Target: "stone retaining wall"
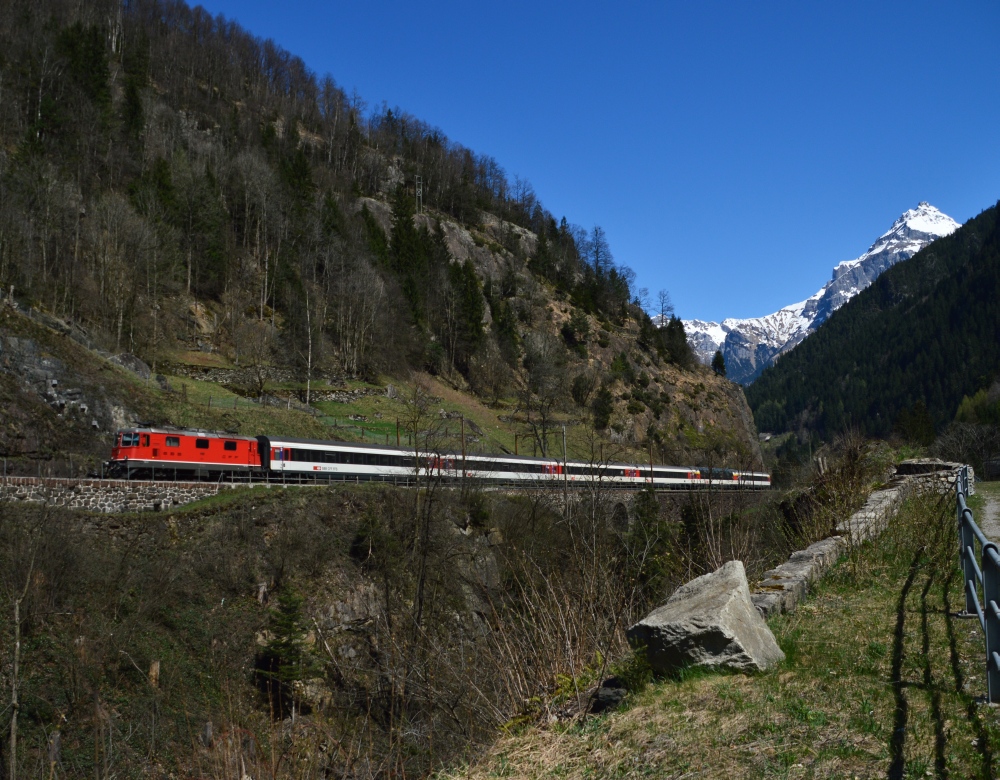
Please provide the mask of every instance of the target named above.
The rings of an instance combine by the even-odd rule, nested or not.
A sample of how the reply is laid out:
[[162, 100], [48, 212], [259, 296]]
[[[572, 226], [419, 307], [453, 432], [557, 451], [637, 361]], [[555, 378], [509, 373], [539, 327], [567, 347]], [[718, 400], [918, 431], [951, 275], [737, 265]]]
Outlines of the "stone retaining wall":
[[0, 501], [25, 501], [105, 513], [152, 511], [164, 510], [192, 502], [218, 493], [233, 486], [224, 483], [177, 482], [173, 483], [155, 483], [119, 480], [78, 480], [28, 477], [8, 477], [0, 480]]
[[[900, 463], [893, 481], [885, 487], [872, 493], [863, 507], [837, 526], [836, 535], [812, 544], [804, 550], [794, 552], [787, 562], [765, 573], [762, 580], [753, 588], [752, 601], [764, 617], [794, 610], [807, 594], [811, 583], [823, 576], [849, 547], [872, 539], [882, 533], [905, 499], [916, 491], [931, 490], [938, 492], [953, 491], [962, 464], [922, 461]], [[970, 466], [970, 493], [974, 477]], [[937, 468], [929, 468], [926, 464], [933, 464]]]

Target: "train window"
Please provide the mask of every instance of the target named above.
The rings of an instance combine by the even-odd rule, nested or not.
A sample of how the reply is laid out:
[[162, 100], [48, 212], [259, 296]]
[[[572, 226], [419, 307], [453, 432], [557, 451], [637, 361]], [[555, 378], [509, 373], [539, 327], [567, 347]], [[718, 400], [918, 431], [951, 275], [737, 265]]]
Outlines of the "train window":
[[180, 446], [179, 437], [167, 436], [165, 440], [165, 447], [172, 447], [176, 448]]
[[236, 451], [237, 447], [237, 443], [234, 441], [224, 441], [224, 451]]
[[147, 434], [143, 434], [141, 438], [142, 442], [142, 446], [147, 447], [150, 445], [150, 436]]
[[195, 446], [199, 449], [209, 449], [209, 440], [200, 438], [196, 439]]
[[125, 432], [122, 434], [121, 447], [127, 447], [138, 446], [139, 442], [139, 433]]

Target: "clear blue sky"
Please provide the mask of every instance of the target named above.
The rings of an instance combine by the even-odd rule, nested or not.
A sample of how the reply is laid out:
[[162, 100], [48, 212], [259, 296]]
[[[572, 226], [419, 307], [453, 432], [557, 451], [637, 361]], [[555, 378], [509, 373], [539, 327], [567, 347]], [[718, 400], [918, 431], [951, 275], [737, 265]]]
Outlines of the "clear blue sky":
[[462, 2], [210, 0], [201, 4], [301, 57], [317, 75], [329, 73], [348, 92], [355, 88], [373, 109], [384, 101], [440, 128], [450, 139], [496, 159], [508, 173], [529, 180], [547, 210], [584, 227], [603, 226], [616, 260], [636, 270], [639, 286], [669, 290], [680, 317], [710, 319], [764, 315], [816, 292], [837, 262], [859, 256], [904, 211], [925, 199], [961, 223], [1000, 200], [1000, 4], [996, 0], [814, 3], [810, 2]]

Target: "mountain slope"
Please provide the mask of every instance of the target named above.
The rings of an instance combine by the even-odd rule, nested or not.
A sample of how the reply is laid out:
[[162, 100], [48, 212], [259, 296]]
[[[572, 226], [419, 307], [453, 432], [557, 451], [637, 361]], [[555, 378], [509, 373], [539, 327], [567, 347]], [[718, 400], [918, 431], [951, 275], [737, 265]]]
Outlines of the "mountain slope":
[[[556, 430], [568, 422], [642, 458], [652, 447], [693, 463], [724, 439], [753, 455], [757, 439], [742, 392], [692, 360], [679, 319], [658, 330], [634, 300], [631, 271], [615, 264], [600, 226], [589, 233], [550, 213], [525, 181], [512, 182], [494, 158], [472, 152], [399, 108], [373, 110], [288, 52], [186, 2], [96, 0], [86, 4], [24, 3], [0, 20], [0, 290], [11, 309], [51, 318], [57, 330], [84, 333], [88, 348], [143, 361], [156, 372], [186, 375], [207, 363], [225, 373], [230, 391], [254, 400], [274, 391], [307, 402], [317, 383], [342, 388], [346, 379], [390, 379], [398, 387], [425, 373], [504, 410], [509, 436], [547, 453]], [[8, 389], [24, 410], [18, 423], [0, 431], [0, 454], [26, 458], [49, 457], [54, 449], [30, 424], [36, 400], [51, 406], [53, 382], [83, 394], [91, 411], [100, 391], [43, 366], [34, 387]], [[124, 393], [84, 421], [92, 458], [115, 426], [141, 420], [178, 424], [182, 411], [167, 403], [155, 415]], [[15, 382], [29, 361], [19, 357], [0, 366]], [[0, 340], [19, 334], [0, 321]]]
[[834, 267], [830, 281], [811, 297], [763, 317], [744, 319], [727, 318], [721, 323], [692, 320], [684, 322], [690, 343], [702, 362], [710, 361], [715, 351], [721, 349], [726, 360], [728, 377], [745, 384], [751, 382], [780, 355], [791, 349], [827, 320], [834, 311], [867, 287], [884, 271], [899, 262], [907, 259], [936, 239], [950, 234], [959, 227], [958, 223], [926, 202], [922, 202], [914, 209], [908, 210], [895, 221], [890, 229], [876, 240], [867, 251], [856, 259], [842, 262]]
[[995, 205], [953, 233], [884, 272], [873, 284], [836, 311], [822, 327], [761, 374], [746, 391], [759, 428], [771, 431], [812, 429], [827, 437], [852, 426], [869, 435], [887, 435], [903, 414], [912, 415], [925, 407], [937, 427], [952, 419], [963, 396], [974, 393], [1000, 371], [1000, 355], [995, 348], [1000, 332], [1000, 219]]

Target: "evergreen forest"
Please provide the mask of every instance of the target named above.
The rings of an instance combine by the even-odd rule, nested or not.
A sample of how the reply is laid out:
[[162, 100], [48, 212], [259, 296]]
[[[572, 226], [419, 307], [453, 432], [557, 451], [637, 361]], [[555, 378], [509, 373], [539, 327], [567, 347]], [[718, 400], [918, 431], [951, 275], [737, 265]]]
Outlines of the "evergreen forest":
[[837, 310], [823, 326], [761, 375], [746, 391], [759, 430], [773, 432], [797, 431], [828, 440], [851, 428], [871, 437], [886, 437], [895, 434], [919, 444], [928, 444], [954, 419], [962, 400], [988, 388], [1000, 372], [1000, 353], [997, 349], [1000, 319], [1000, 222], [996, 205], [971, 220], [949, 237], [941, 238], [911, 258], [885, 271], [871, 286]]

